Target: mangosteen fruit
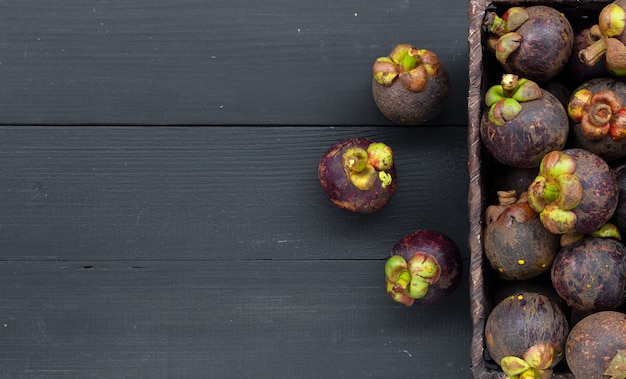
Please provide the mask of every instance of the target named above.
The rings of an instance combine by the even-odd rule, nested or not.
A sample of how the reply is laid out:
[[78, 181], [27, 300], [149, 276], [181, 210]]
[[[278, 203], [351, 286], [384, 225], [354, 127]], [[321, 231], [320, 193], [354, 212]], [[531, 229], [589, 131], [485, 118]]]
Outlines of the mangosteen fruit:
[[538, 84], [530, 80], [511, 74], [504, 74], [500, 84], [490, 87], [487, 91], [484, 98], [488, 111], [483, 113], [480, 126], [480, 132], [481, 138], [486, 148], [496, 160], [508, 166], [529, 168], [538, 166], [545, 154], [553, 150], [560, 150], [564, 148], [567, 141], [569, 130], [569, 123], [566, 112], [560, 101], [549, 92], [541, 89]]
[[484, 252], [491, 266], [503, 280], [524, 280], [536, 277], [549, 269], [559, 249], [559, 236], [550, 232], [542, 225], [537, 213], [528, 204], [525, 192], [518, 200], [515, 191], [499, 191], [499, 204], [489, 206], [486, 210], [485, 228], [483, 232]]
[[422, 124], [434, 118], [443, 110], [450, 91], [449, 75], [435, 53], [429, 50], [417, 48], [408, 44], [401, 44], [394, 47], [388, 56], [377, 58], [373, 66], [372, 89], [373, 98], [381, 113], [396, 124], [403, 125], [413, 125]]
[[616, 0], [603, 7], [599, 14], [597, 23], [590, 28], [590, 33], [596, 41], [586, 48], [579, 51], [578, 54], [580, 60], [589, 66], [593, 66], [603, 59], [607, 70], [610, 74], [617, 76], [626, 76], [626, 47], [623, 42], [626, 42], [626, 33], [624, 33], [626, 24], [626, 0]]
[[599, 311], [587, 316], [574, 325], [567, 339], [565, 348], [567, 365], [575, 378], [596, 379], [626, 379], [626, 314], [615, 311]]
[[586, 234], [596, 231], [609, 221], [617, 206], [618, 195], [617, 185], [613, 171], [606, 162], [598, 156], [586, 150], [578, 148], [573, 148], [560, 151], [553, 151], [549, 153], [542, 159], [538, 175], [530, 185], [528, 189], [528, 200], [531, 207], [538, 212], [542, 224], [551, 232], [557, 234], [573, 233], [578, 234]]
[[594, 237], [586, 236], [581, 239], [562, 248], [555, 257], [551, 270], [551, 278], [553, 286], [559, 295], [570, 306], [575, 309], [586, 311], [615, 310], [626, 301], [626, 247], [619, 240], [609, 237]]
[[615, 78], [596, 78], [586, 82], [574, 90], [567, 107], [573, 138], [572, 147], [578, 147], [589, 151], [608, 161], [614, 161], [621, 158], [626, 157], [626, 83]]
[[458, 247], [450, 237], [438, 231], [427, 229], [420, 229], [405, 236], [394, 246], [385, 265], [386, 288], [389, 295], [393, 300], [407, 306], [416, 305], [429, 305], [452, 293], [459, 286], [462, 275], [462, 259]]
[[563, 359], [565, 343], [569, 330], [567, 318], [557, 303], [544, 295], [532, 292], [520, 292], [506, 298], [497, 304], [490, 313], [485, 324], [485, 341], [488, 354], [504, 371], [510, 378], [551, 378], [552, 369]]
[[382, 142], [377, 142], [364, 138], [349, 138], [334, 144], [324, 155], [320, 161], [318, 168], [318, 177], [325, 195], [335, 206], [356, 213], [372, 213], [380, 209], [392, 198], [397, 184], [396, 171], [391, 148]]
[[488, 38], [488, 46], [495, 54], [496, 58], [507, 73], [512, 73], [537, 82], [545, 82], [556, 76], [565, 66], [570, 58], [574, 39], [574, 33], [570, 23], [564, 14], [552, 7], [540, 5], [526, 7], [516, 6], [508, 8], [501, 17], [494, 12], [487, 12], [484, 22], [487, 30], [490, 34]]

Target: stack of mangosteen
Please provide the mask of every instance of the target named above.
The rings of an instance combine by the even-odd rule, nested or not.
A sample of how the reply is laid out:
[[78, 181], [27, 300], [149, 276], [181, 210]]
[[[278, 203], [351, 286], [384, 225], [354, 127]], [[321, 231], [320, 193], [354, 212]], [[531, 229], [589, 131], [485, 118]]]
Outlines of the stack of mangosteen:
[[512, 6], [488, 11], [484, 20], [485, 77], [487, 81], [479, 134], [485, 150], [485, 170], [489, 175], [488, 191], [492, 200], [484, 212], [483, 249], [490, 270], [491, 310], [485, 325], [486, 352], [510, 379], [549, 378], [557, 366], [579, 378], [626, 378], [626, 248], [621, 238], [626, 235], [626, 13], [626, 0], [618, 0], [570, 18], [563, 10], [544, 5]]

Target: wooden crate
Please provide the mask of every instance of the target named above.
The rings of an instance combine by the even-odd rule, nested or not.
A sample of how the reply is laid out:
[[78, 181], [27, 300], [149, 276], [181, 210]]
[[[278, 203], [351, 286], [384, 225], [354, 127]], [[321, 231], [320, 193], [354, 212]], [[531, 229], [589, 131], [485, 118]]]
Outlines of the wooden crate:
[[[470, 226], [469, 244], [471, 256], [470, 265], [470, 309], [473, 327], [472, 332], [471, 351], [472, 371], [475, 379], [502, 379], [506, 377], [497, 364], [489, 358], [485, 348], [484, 333], [486, 320], [493, 305], [490, 297], [492, 285], [496, 279], [483, 254], [482, 236], [484, 211], [488, 205], [495, 203], [495, 194], [490, 191], [486, 184], [492, 179], [493, 165], [493, 158], [484, 150], [481, 142], [479, 129], [481, 116], [484, 109], [483, 97], [486, 89], [497, 83], [503, 72], [489, 51], [484, 48], [485, 34], [483, 23], [486, 12], [493, 10], [500, 14], [511, 6], [538, 5], [546, 5], [558, 9], [567, 16], [575, 31], [591, 20], [597, 20], [597, 14], [610, 0], [590, 0], [506, 1], [470, 0], [468, 12], [469, 76], [468, 107], [468, 153], [469, 189], [468, 195]], [[553, 378], [564, 379], [574, 379], [564, 360], [555, 368]]]

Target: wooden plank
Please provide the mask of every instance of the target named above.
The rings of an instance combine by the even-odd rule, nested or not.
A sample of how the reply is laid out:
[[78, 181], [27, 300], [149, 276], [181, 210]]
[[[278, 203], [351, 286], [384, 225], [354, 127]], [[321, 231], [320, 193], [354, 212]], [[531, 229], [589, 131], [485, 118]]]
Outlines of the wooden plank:
[[0, 7], [0, 41], [3, 84], [0, 88], [0, 112], [3, 124], [91, 124], [309, 125], [389, 125], [388, 121], [379, 113], [370, 94], [371, 66], [377, 57], [385, 55], [398, 43], [408, 43], [435, 51], [450, 74], [452, 89], [447, 108], [441, 116], [432, 121], [432, 125], [465, 125], [467, 112], [467, 3], [460, 0], [440, 0], [427, 2], [356, 0], [320, 3], [303, 0], [266, 0], [259, 2], [236, 0], [195, 1], [191, 0], [89, 0], [73, 1], [21, 0], [4, 2]]
[[116, 261], [90, 262], [0, 262], [0, 365], [3, 377], [24, 378], [335, 378], [427, 377], [432, 378], [471, 378], [469, 367], [469, 314], [458, 310], [468, 308], [467, 281], [450, 297], [428, 308], [409, 308], [393, 303], [385, 294], [380, 273], [385, 262], [378, 260], [304, 260], [282, 261], [259, 260], [221, 261]]
[[[214, 260], [251, 258], [276, 259], [381, 259], [402, 236], [419, 228], [437, 229], [453, 237], [467, 259], [467, 204], [466, 129], [462, 127], [385, 128], [279, 127], [211, 127], [207, 128], [185, 127], [5, 127], [0, 127], [0, 260], [137, 260], [170, 259]], [[317, 179], [317, 165], [324, 152], [333, 144], [348, 137], [365, 137], [386, 142], [393, 148], [398, 171], [398, 188], [391, 202], [379, 212], [371, 215], [356, 215], [336, 208], [324, 197]]]

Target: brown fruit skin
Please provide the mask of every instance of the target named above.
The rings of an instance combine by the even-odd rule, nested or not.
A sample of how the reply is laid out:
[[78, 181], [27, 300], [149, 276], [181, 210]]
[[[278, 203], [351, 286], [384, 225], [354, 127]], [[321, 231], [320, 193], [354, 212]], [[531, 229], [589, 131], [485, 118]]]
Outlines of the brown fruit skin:
[[608, 377], [603, 375], [613, 357], [618, 349], [626, 349], [626, 314], [614, 311], [600, 311], [587, 316], [574, 325], [567, 339], [565, 348], [566, 361], [575, 378], [594, 379], [607, 379]]
[[462, 277], [462, 257], [457, 245], [450, 237], [438, 231], [426, 229], [421, 229], [404, 236], [392, 249], [390, 256], [399, 255], [408, 261], [416, 252], [420, 252], [434, 256], [441, 268], [441, 274], [438, 280], [434, 283], [430, 284], [428, 291], [425, 296], [414, 301], [414, 305], [429, 305], [439, 301], [445, 296], [449, 295], [454, 292], [459, 285]]
[[526, 349], [540, 342], [551, 341], [556, 346], [557, 356], [552, 363], [554, 367], [562, 358], [566, 339], [569, 332], [569, 327], [567, 319], [557, 303], [551, 300], [547, 296], [531, 292], [520, 292], [505, 299], [496, 305], [489, 315], [485, 325], [485, 338], [487, 351], [492, 359], [499, 365], [502, 358], [506, 356], [514, 356], [521, 357]]
[[574, 40], [574, 33], [570, 23], [562, 13], [551, 7], [538, 5], [525, 8], [530, 17], [516, 32], [522, 36], [522, 41], [518, 49], [509, 56], [504, 66], [506, 71], [537, 82], [545, 82], [556, 76], [565, 66], [570, 58]]
[[343, 168], [342, 155], [348, 148], [355, 147], [360, 147], [366, 149], [374, 141], [363, 138], [351, 138], [342, 141], [332, 146], [325, 154], [320, 161], [318, 168], [318, 177], [322, 188], [327, 198], [337, 207], [356, 213], [370, 214], [375, 212], [387, 204], [394, 194], [397, 185], [396, 168], [394, 163], [386, 172], [392, 176], [392, 182], [386, 187], [382, 187], [382, 182], [377, 179], [373, 189], [365, 191], [359, 189], [352, 184], [349, 179]]
[[428, 76], [426, 87], [419, 92], [412, 92], [405, 88], [399, 80], [395, 80], [391, 86], [385, 86], [380, 84], [372, 77], [372, 92], [375, 103], [381, 112], [390, 120], [399, 125], [416, 125], [423, 124], [437, 116], [443, 110], [450, 91], [449, 75], [442, 65], [441, 70], [436, 76]]
[[520, 103], [522, 108], [521, 112], [513, 119], [500, 126], [493, 124], [489, 119], [487, 111], [483, 113], [480, 130], [481, 138], [487, 149], [498, 161], [508, 166], [524, 168], [538, 167], [543, 157], [552, 150], [562, 150], [566, 145], [569, 132], [569, 120], [566, 112], [559, 100], [548, 91], [542, 90], [542, 98], [535, 100]]
[[497, 222], [492, 222], [484, 228], [484, 248], [485, 254], [491, 266], [503, 280], [524, 280], [533, 278], [547, 271], [559, 250], [559, 236], [551, 233], [544, 227], [539, 218], [536, 217], [526, 222], [520, 222], [513, 220], [510, 226], [504, 225]]
[[[572, 141], [570, 145], [574, 147], [582, 148], [591, 152], [610, 162], [621, 158], [626, 157], [626, 139], [614, 140], [608, 135], [599, 140], [591, 141], [583, 136], [580, 122], [575, 122], [570, 120], [570, 126]], [[582, 89], [588, 89], [595, 93], [602, 89], [607, 89], [617, 94], [621, 99], [623, 104], [626, 105], [626, 83], [616, 78], [596, 78], [585, 82], [574, 90], [573, 94]]]
[[563, 150], [563, 152], [576, 159], [576, 166], [575, 175], [577, 175], [583, 187], [583, 196], [580, 204], [572, 210], [577, 217], [573, 232], [583, 234], [587, 234], [595, 231], [609, 221], [616, 209], [618, 200], [617, 183], [613, 172], [605, 161], [596, 155], [583, 149], [575, 148]]
[[626, 302], [626, 248], [620, 241], [610, 238], [584, 237], [583, 239], [566, 246], [558, 252], [551, 269], [551, 279], [553, 286], [561, 298], [565, 300], [568, 305], [577, 310], [588, 311], [614, 310]]

